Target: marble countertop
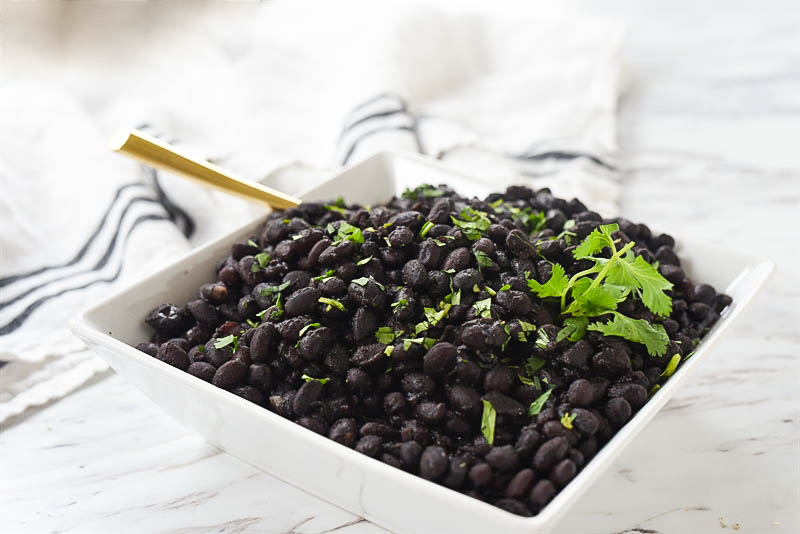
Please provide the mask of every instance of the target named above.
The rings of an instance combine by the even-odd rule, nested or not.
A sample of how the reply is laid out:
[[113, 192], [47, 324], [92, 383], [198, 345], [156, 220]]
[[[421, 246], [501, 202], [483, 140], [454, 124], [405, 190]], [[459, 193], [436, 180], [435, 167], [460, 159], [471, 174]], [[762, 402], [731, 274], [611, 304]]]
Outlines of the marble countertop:
[[[622, 213], [679, 236], [698, 233], [708, 240], [730, 247], [743, 247], [774, 260], [778, 270], [736, 329], [602, 478], [583, 497], [556, 531], [565, 533], [644, 534], [719, 532], [800, 533], [800, 268], [795, 227], [800, 221], [800, 46], [797, 15], [790, 21], [791, 2], [783, 1], [768, 11], [751, 3], [721, 2], [697, 3], [686, 0], [645, 7], [631, 0], [603, 4], [606, 11], [630, 20], [631, 32], [627, 47], [630, 87], [621, 104], [620, 138], [625, 188]], [[111, 370], [63, 400], [11, 421], [0, 433], [0, 530], [7, 532], [239, 532], [373, 534], [384, 530], [273, 478], [212, 447], [176, 423]]]

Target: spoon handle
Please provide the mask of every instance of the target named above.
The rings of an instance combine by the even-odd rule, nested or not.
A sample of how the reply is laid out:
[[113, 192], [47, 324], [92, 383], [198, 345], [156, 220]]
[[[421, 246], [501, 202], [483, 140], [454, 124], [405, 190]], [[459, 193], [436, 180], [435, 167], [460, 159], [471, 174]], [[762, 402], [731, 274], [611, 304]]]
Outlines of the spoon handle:
[[189, 156], [166, 143], [136, 129], [128, 131], [121, 143], [114, 143], [111, 149], [155, 168], [168, 171], [199, 182], [207, 186], [251, 200], [267, 204], [275, 209], [285, 209], [299, 205], [302, 200], [255, 182], [244, 179], [207, 161]]

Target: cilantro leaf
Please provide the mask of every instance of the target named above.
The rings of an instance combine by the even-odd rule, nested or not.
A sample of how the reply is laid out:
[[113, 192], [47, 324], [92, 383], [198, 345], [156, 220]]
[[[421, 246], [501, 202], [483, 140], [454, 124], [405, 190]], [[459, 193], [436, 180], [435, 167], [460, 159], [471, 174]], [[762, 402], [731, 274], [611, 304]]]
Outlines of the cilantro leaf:
[[592, 287], [592, 280], [588, 278], [581, 278], [574, 285], [571, 293], [574, 300], [563, 312], [576, 316], [580, 316], [591, 317], [603, 315], [616, 309], [618, 303], [624, 300], [625, 296], [619, 297], [615, 296], [618, 292], [603, 285]]
[[408, 300], [403, 298], [393, 303], [389, 306], [393, 309], [405, 309], [408, 305]]
[[541, 298], [552, 297], [560, 297], [567, 289], [569, 280], [566, 276], [564, 268], [557, 262], [552, 265], [552, 274], [550, 278], [545, 284], [541, 284], [534, 279], [528, 279], [528, 287]]
[[371, 255], [369, 256], [358, 261], [357, 261], [356, 265], [358, 266], [362, 266], [368, 264], [373, 258], [373, 256]]
[[273, 295], [276, 293], [280, 293], [289, 287], [292, 283], [287, 281], [287, 282], [281, 284], [277, 286], [269, 286], [265, 287], [260, 291], [262, 296], [268, 296]]
[[534, 356], [529, 357], [525, 365], [525, 368], [529, 376], [531, 376], [543, 367], [545, 366], [546, 362], [544, 359], [534, 355]]
[[361, 229], [350, 224], [342, 220], [336, 228], [330, 222], [326, 228], [327, 232], [335, 235], [334, 244], [338, 243], [345, 240], [350, 240], [357, 244], [364, 244], [364, 239], [363, 234]]
[[572, 423], [578, 414], [571, 414], [567, 411], [561, 418], [561, 423], [566, 429], [571, 430], [573, 427]]
[[610, 283], [637, 289], [642, 301], [646, 307], [659, 316], [668, 316], [672, 309], [672, 300], [665, 292], [674, 286], [660, 274], [657, 269], [640, 256], [635, 256], [631, 250], [626, 255], [610, 267], [606, 278]]
[[661, 356], [665, 354], [669, 338], [663, 326], [659, 324], [652, 324], [642, 319], [633, 319], [617, 312], [611, 312], [614, 316], [612, 320], [606, 323], [596, 322], [588, 325], [587, 329], [600, 332], [607, 336], [618, 336], [633, 342], [644, 344], [650, 356]]
[[334, 307], [342, 311], [347, 311], [347, 309], [342, 303], [335, 299], [324, 297], [319, 297], [318, 302], [325, 304], [328, 304], [324, 311], [330, 311]]
[[554, 388], [550, 387], [547, 391], [543, 393], [535, 400], [531, 404], [528, 410], [528, 415], [533, 416], [538, 415], [541, 411], [549, 398]]
[[490, 257], [484, 252], [479, 250], [475, 250], [474, 253], [477, 262], [480, 267], [490, 268], [494, 266], [494, 264]]
[[214, 349], [221, 349], [228, 346], [232, 344], [233, 351], [236, 352], [238, 349], [238, 337], [232, 334], [221, 338], [217, 339], [214, 344]]
[[587, 330], [588, 322], [588, 317], [575, 317], [573, 318], [568, 318], [564, 320], [564, 327], [559, 332], [556, 339], [556, 342], [560, 342], [565, 339], [574, 342], [578, 341], [584, 337]]
[[266, 268], [271, 258], [269, 254], [265, 252], [260, 252], [262, 253], [259, 253], [254, 256], [261, 268]]
[[477, 301], [473, 304], [473, 308], [475, 309], [477, 314], [481, 317], [486, 318], [491, 318], [491, 305], [492, 301], [491, 298], [481, 300]]
[[671, 377], [674, 373], [678, 366], [681, 360], [681, 355], [676, 352], [671, 358], [663, 372], [662, 371], [661, 376], [666, 377]]
[[493, 406], [488, 400], [482, 399], [483, 406], [483, 410], [481, 422], [481, 432], [489, 444], [493, 446], [496, 420], [496, 412]]
[[387, 345], [391, 344], [395, 339], [401, 336], [405, 332], [401, 331], [395, 332], [388, 326], [382, 326], [376, 331], [375, 336], [378, 342]]
[[430, 230], [434, 225], [434, 223], [430, 221], [426, 221], [421, 228], [419, 232], [419, 237], [424, 239]]
[[324, 385], [325, 384], [329, 381], [329, 377], [321, 378], [315, 378], [310, 376], [306, 374], [304, 374], [300, 377], [306, 382], [315, 381], [319, 382]]
[[406, 199], [411, 200], [418, 200], [420, 196], [424, 198], [436, 198], [444, 195], [446, 191], [438, 189], [431, 185], [427, 184], [423, 184], [413, 189], [407, 188], [404, 191], [401, 196]]
[[310, 329], [314, 329], [318, 328], [322, 325], [316, 321], [315, 323], [311, 323], [303, 327], [300, 331], [298, 337], [302, 338], [306, 332]]
[[573, 252], [573, 256], [577, 259], [583, 259], [588, 258], [607, 247], [614, 248], [614, 240], [611, 234], [619, 229], [618, 224], [611, 224], [607, 225], [602, 225], [592, 231], [583, 242], [579, 244]]

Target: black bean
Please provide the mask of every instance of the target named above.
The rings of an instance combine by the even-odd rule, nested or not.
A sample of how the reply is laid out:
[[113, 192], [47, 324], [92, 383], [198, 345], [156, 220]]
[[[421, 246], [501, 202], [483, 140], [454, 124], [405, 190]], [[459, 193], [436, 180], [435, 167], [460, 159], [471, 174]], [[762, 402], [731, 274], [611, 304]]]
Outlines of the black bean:
[[526, 235], [518, 229], [514, 229], [509, 232], [505, 240], [505, 248], [514, 256], [522, 259], [529, 258], [537, 254], [537, 249], [528, 239]]
[[497, 413], [517, 417], [522, 416], [525, 410], [521, 404], [514, 399], [503, 394], [498, 391], [491, 391], [484, 395], [484, 399], [489, 401]]
[[396, 437], [398, 431], [388, 424], [373, 421], [371, 422], [364, 423], [360, 429], [360, 433], [362, 436], [371, 435], [377, 435], [384, 438], [389, 437], [389, 438]]
[[357, 451], [374, 458], [380, 450], [383, 440], [380, 436], [374, 435], [367, 435], [359, 439], [355, 447]]
[[515, 450], [521, 459], [525, 461], [530, 458], [534, 451], [540, 440], [540, 433], [534, 428], [526, 428], [521, 431], [519, 436], [515, 445]]
[[299, 415], [303, 415], [307, 414], [311, 407], [311, 404], [319, 399], [322, 393], [323, 388], [323, 384], [316, 380], [310, 380], [301, 386], [300, 388], [294, 396], [292, 402], [292, 407], [295, 414]]
[[444, 485], [451, 488], [458, 488], [463, 485], [466, 479], [469, 467], [466, 458], [455, 456], [450, 459], [447, 471], [441, 482]]
[[485, 455], [485, 461], [495, 470], [502, 472], [513, 470], [518, 464], [519, 458], [512, 445], [506, 445], [502, 446], [495, 446]]
[[270, 323], [266, 323], [256, 328], [250, 342], [250, 356], [252, 361], [256, 363], [270, 360], [272, 356], [272, 347], [278, 336], [275, 326]]
[[211, 382], [216, 370], [214, 366], [208, 363], [199, 361], [190, 364], [187, 369], [189, 373], [207, 382]]
[[438, 424], [444, 421], [447, 413], [446, 407], [444, 403], [422, 402], [416, 406], [414, 413], [417, 418], [427, 424]]
[[543, 507], [552, 499], [556, 492], [556, 488], [551, 481], [545, 479], [537, 482], [533, 487], [529, 495], [529, 502], [535, 507]]
[[605, 413], [610, 423], [616, 427], [620, 427], [626, 423], [630, 419], [632, 411], [629, 403], [623, 397], [611, 398], [606, 404]]
[[351, 448], [355, 445], [358, 434], [357, 422], [351, 418], [341, 418], [334, 422], [330, 427], [328, 437], [333, 440], [346, 446]]
[[534, 482], [535, 474], [533, 470], [528, 467], [517, 472], [509, 482], [505, 489], [504, 493], [507, 498], [520, 499], [526, 494]]
[[156, 355], [156, 358], [172, 366], [185, 371], [187, 370], [190, 364], [187, 352], [175, 343], [164, 343], [159, 348]]
[[592, 358], [592, 364], [599, 372], [613, 376], [623, 374], [631, 370], [631, 361], [629, 356], [623, 351], [612, 348], [606, 348], [596, 354]]
[[571, 415], [575, 416], [572, 422], [573, 427], [582, 434], [587, 435], [592, 435], [598, 430], [600, 423], [592, 412], [583, 408], [575, 408], [571, 411]]
[[361, 367], [369, 367], [381, 362], [387, 358], [385, 351], [385, 345], [378, 343], [359, 346], [350, 359], [350, 362]]
[[158, 351], [159, 347], [157, 344], [149, 342], [143, 342], [145, 343], [140, 343], [136, 345], [137, 349], [151, 356], [155, 357]]
[[557, 357], [557, 361], [569, 367], [585, 371], [589, 369], [589, 360], [592, 356], [593, 352], [593, 347], [587, 340], [580, 340], [573, 345]]
[[453, 285], [456, 289], [467, 290], [472, 290], [473, 286], [483, 284], [483, 276], [479, 270], [472, 268], [467, 268], [455, 274], [453, 278]]
[[217, 324], [219, 320], [219, 315], [215, 307], [202, 300], [198, 299], [191, 302], [189, 306], [189, 309], [194, 319], [199, 323], [209, 326], [213, 326]]
[[447, 255], [441, 267], [442, 271], [446, 271], [452, 269], [456, 271], [460, 271], [467, 268], [470, 265], [472, 258], [468, 248], [464, 247], [460, 247], [453, 250]]
[[485, 486], [491, 481], [493, 473], [491, 467], [486, 463], [481, 462], [469, 469], [468, 476], [474, 487], [479, 488]]
[[246, 377], [248, 373], [248, 366], [236, 359], [232, 359], [221, 365], [216, 371], [211, 382], [216, 386], [225, 389], [229, 389], [236, 385]]
[[555, 463], [565, 457], [569, 449], [568, 439], [562, 436], [554, 437], [543, 443], [534, 455], [532, 465], [538, 472], [543, 473], [547, 472]]
[[351, 390], [358, 392], [365, 392], [370, 388], [371, 380], [368, 374], [362, 370], [357, 368], [351, 368], [347, 370], [346, 377], [346, 383]]
[[435, 480], [441, 477], [446, 470], [448, 465], [447, 454], [444, 448], [433, 445], [425, 448], [420, 458], [419, 467], [420, 476], [429, 480]]
[[450, 343], [444, 342], [440, 342], [432, 346], [425, 355], [423, 359], [423, 368], [426, 373], [433, 376], [445, 374], [451, 370], [456, 363], [457, 353], [456, 347]]
[[383, 404], [386, 415], [394, 415], [402, 413], [405, 409], [407, 404], [405, 397], [401, 392], [391, 392], [384, 396]]
[[189, 317], [183, 309], [171, 304], [162, 304], [150, 312], [146, 317], [145, 322], [157, 331], [165, 333], [178, 333], [186, 328], [189, 320]]
[[422, 372], [413, 372], [405, 375], [401, 381], [402, 389], [410, 400], [415, 400], [423, 398], [433, 393], [435, 386], [434, 380]]
[[486, 373], [484, 380], [483, 386], [486, 391], [498, 391], [502, 393], [508, 393], [511, 389], [517, 379], [515, 374], [507, 367], [503, 365], [496, 365]]
[[318, 300], [321, 295], [320, 291], [315, 288], [307, 287], [294, 292], [286, 301], [284, 307], [286, 313], [290, 316], [296, 316], [310, 313], [317, 306]]
[[556, 487], [563, 488], [568, 482], [572, 480], [577, 472], [577, 468], [574, 462], [570, 459], [564, 459], [557, 463], [552, 469], [550, 475], [550, 479]]
[[473, 388], [462, 385], [454, 385], [448, 391], [448, 401], [452, 409], [456, 412], [468, 417], [473, 417], [481, 414], [482, 406], [480, 394]]
[[404, 283], [411, 287], [418, 288], [427, 284], [428, 280], [428, 274], [424, 265], [419, 260], [413, 259], [406, 263], [402, 270], [402, 278]]
[[608, 396], [612, 398], [621, 397], [627, 401], [633, 409], [637, 409], [644, 405], [647, 400], [647, 389], [640, 384], [630, 383], [625, 383], [621, 384], [615, 384], [608, 389]]
[[250, 364], [247, 382], [248, 384], [258, 388], [263, 392], [269, 392], [272, 382], [272, 372], [269, 365], [261, 363]]
[[570, 403], [576, 406], [587, 407], [593, 402], [593, 390], [592, 383], [585, 379], [578, 379], [571, 383], [567, 392], [567, 398]]
[[243, 385], [234, 388], [230, 391], [235, 394], [249, 401], [259, 405], [263, 405], [264, 401], [264, 395], [256, 388], [252, 386], [248, 385]]

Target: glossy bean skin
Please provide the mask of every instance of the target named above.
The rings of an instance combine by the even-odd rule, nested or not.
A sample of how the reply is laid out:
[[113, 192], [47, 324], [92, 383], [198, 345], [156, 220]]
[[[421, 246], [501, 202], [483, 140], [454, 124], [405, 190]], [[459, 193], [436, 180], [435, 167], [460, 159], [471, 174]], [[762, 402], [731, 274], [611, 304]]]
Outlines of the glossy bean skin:
[[[605, 219], [578, 200], [559, 199], [550, 190], [513, 186], [482, 199], [462, 196], [445, 185], [414, 188], [386, 202], [370, 207], [339, 201], [327, 203], [306, 202], [287, 211], [270, 213], [262, 227], [231, 246], [189, 302], [159, 304], [143, 319], [154, 334], [136, 347], [142, 352], [176, 368], [376, 460], [522, 516], [538, 514], [636, 414], [668, 379], [664, 370], [673, 353], [685, 359], [732, 302], [730, 297], [688, 277], [675, 240], [667, 234], [653, 234], [648, 226], [621, 218]], [[565, 337], [566, 318], [558, 298], [538, 296], [535, 282], [547, 284], [560, 264], [568, 280], [594, 263], [575, 256], [579, 243], [603, 224], [618, 224], [611, 234], [618, 247], [629, 245], [633, 256], [651, 263], [670, 283], [672, 310], [659, 317], [645, 307], [636, 290], [619, 300], [617, 312], [661, 326], [668, 339], [666, 356], [652, 356], [644, 345], [591, 329]], [[590, 315], [589, 323], [609, 318]], [[567, 293], [565, 306], [575, 297]]]

